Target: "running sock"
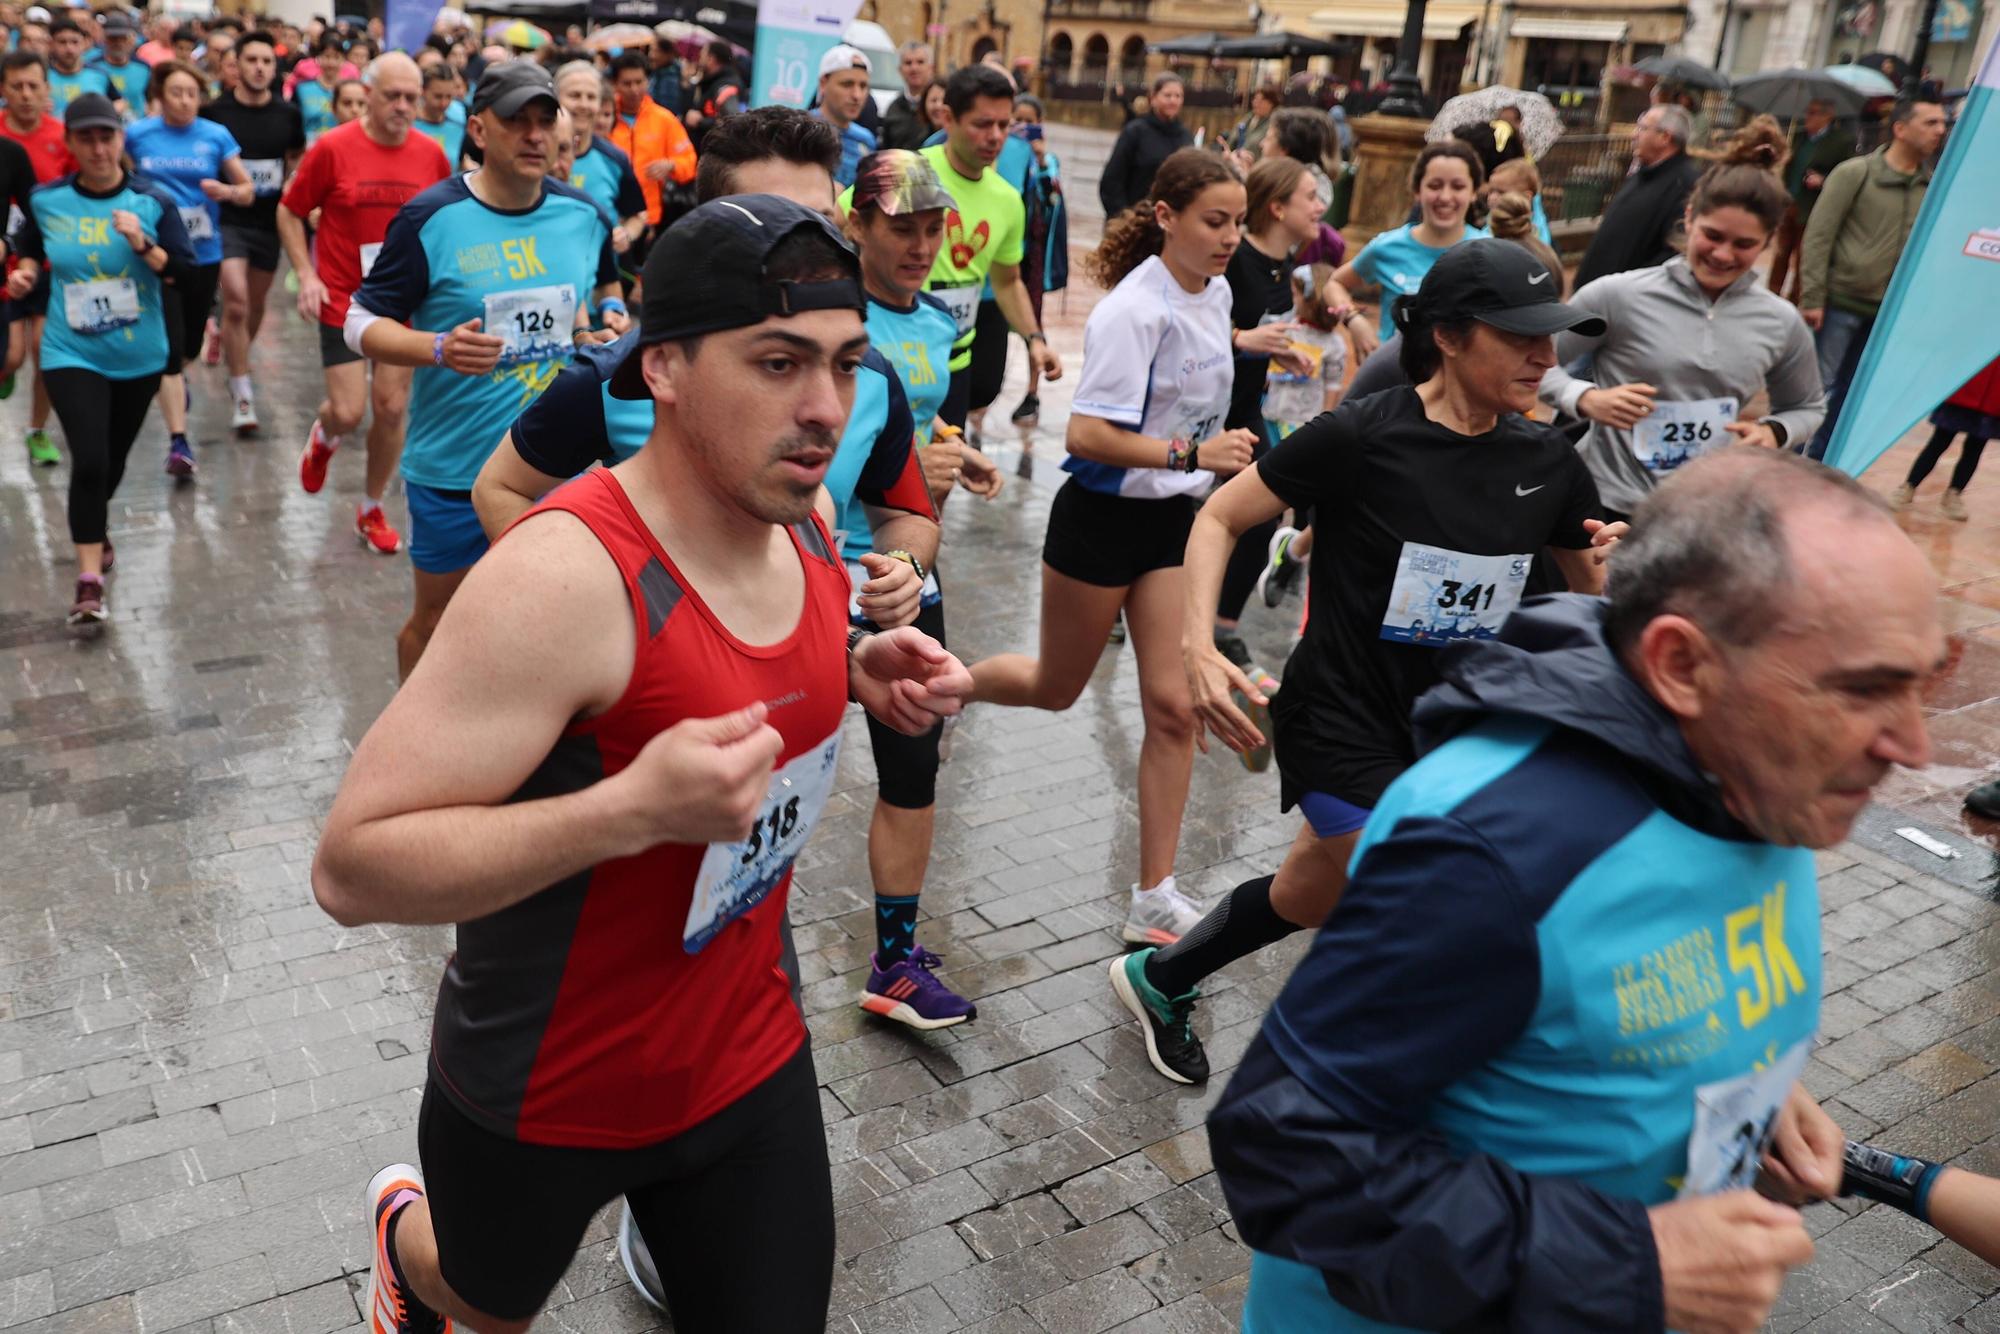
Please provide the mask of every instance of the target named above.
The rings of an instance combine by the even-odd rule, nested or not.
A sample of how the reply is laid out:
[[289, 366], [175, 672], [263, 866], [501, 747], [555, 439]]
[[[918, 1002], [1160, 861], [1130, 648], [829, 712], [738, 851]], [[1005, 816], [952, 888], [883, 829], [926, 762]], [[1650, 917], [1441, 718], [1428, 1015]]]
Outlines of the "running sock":
[[102, 573], [90, 573], [86, 572], [79, 575], [79, 579], [84, 582], [90, 582], [102, 585], [104, 581]]
[[1230, 963], [1301, 929], [1278, 915], [1269, 903], [1274, 877], [1267, 876], [1239, 884], [1177, 942], [1153, 952], [1145, 966], [1146, 980], [1167, 997], [1181, 996], [1195, 989], [1203, 979]]
[[379, 500], [365, 499], [357, 505], [357, 518], [364, 518], [381, 511], [381, 504]]
[[1841, 1195], [1857, 1195], [1890, 1205], [1928, 1224], [1928, 1196], [1933, 1185], [1943, 1170], [1943, 1165], [1921, 1158], [1894, 1154], [1867, 1144], [1850, 1140], [1845, 1147], [1845, 1169], [1840, 1191]]
[[899, 896], [878, 895], [875, 900], [877, 941], [876, 968], [885, 969], [907, 958], [912, 948], [919, 901], [919, 895]]
[[253, 393], [251, 377], [247, 375], [229, 377], [229, 386], [233, 397], [240, 400], [247, 400], [253, 398]]

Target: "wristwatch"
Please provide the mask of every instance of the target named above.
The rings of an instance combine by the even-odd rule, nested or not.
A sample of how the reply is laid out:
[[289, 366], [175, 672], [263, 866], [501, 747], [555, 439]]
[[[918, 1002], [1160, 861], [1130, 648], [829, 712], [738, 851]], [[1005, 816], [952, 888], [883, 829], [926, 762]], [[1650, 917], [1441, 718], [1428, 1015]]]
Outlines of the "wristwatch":
[[897, 549], [882, 553], [886, 558], [903, 561], [910, 565], [915, 572], [920, 582], [927, 578], [928, 572], [922, 562], [907, 550]]

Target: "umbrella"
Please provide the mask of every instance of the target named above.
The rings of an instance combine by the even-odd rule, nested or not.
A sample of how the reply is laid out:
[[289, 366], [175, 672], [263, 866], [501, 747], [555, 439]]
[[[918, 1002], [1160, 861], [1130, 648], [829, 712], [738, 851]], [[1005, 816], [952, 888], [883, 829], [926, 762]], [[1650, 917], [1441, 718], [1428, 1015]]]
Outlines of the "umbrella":
[[1847, 85], [1867, 98], [1892, 97], [1897, 93], [1897, 85], [1880, 72], [1857, 64], [1829, 66], [1821, 72]]
[[1843, 80], [1819, 71], [1794, 68], [1751, 74], [1735, 81], [1730, 99], [1750, 111], [1767, 113], [1782, 121], [1802, 116], [1811, 101], [1825, 101], [1844, 114], [1859, 114], [1869, 96]]
[[1341, 55], [1348, 48], [1342, 44], [1289, 32], [1277, 32], [1229, 39], [1218, 44], [1212, 53], [1216, 58], [1235, 59], [1280, 59], [1298, 57]]
[[462, 8], [446, 6], [440, 9], [434, 21], [434, 30], [443, 33], [463, 30], [471, 26], [471, 20]]
[[1856, 57], [1852, 63], [1859, 66], [1875, 70], [1900, 87], [1908, 77], [1909, 67], [1907, 60], [1898, 54], [1882, 51], [1872, 51]]
[[1728, 77], [1697, 61], [1683, 56], [1655, 55], [1640, 61], [1634, 67], [1637, 72], [1654, 76], [1661, 82], [1688, 88], [1728, 92], [1732, 84]]
[[599, 28], [589, 35], [583, 45], [592, 52], [620, 50], [637, 47], [651, 47], [656, 39], [653, 30], [639, 24], [619, 23]]
[[702, 26], [682, 20], [667, 20], [656, 24], [652, 30], [659, 39], [678, 46], [685, 46], [691, 43], [708, 44], [716, 39], [716, 34]]
[[553, 40], [548, 32], [523, 20], [509, 20], [498, 20], [488, 25], [485, 34], [486, 41], [517, 50], [536, 50]]
[[1425, 136], [1427, 141], [1438, 142], [1450, 139], [1457, 128], [1493, 121], [1502, 109], [1509, 106], [1518, 108], [1522, 117], [1521, 135], [1528, 152], [1535, 157], [1542, 157], [1562, 135], [1564, 127], [1555, 107], [1542, 94], [1496, 85], [1449, 99], [1432, 119]]
[[1175, 38], [1150, 45], [1148, 49], [1156, 53], [1202, 56], [1213, 56], [1219, 46], [1230, 38], [1218, 31]]

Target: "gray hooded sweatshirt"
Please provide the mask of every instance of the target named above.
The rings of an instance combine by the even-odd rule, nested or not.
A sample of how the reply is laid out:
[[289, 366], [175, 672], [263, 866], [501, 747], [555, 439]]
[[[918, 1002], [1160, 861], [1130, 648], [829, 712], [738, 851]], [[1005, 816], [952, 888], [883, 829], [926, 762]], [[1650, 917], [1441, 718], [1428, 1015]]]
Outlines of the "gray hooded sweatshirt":
[[[1608, 331], [1596, 339], [1569, 332], [1558, 339], [1557, 363], [1540, 381], [1540, 400], [1581, 419], [1577, 404], [1587, 390], [1636, 382], [1651, 384], [1657, 392], [1654, 413], [1631, 432], [1594, 423], [1578, 446], [1607, 509], [1630, 514], [1662, 476], [1698, 453], [1732, 443], [1720, 423], [1741, 417], [1758, 391], [1769, 390], [1770, 410], [1760, 421], [1777, 424], [1783, 444], [1808, 440], [1824, 416], [1825, 402], [1813, 337], [1795, 307], [1768, 291], [1755, 269], [1748, 271], [1711, 302], [1680, 256], [1659, 266], [1607, 275], [1584, 286], [1569, 299], [1570, 307], [1605, 318]], [[1587, 379], [1572, 375], [1564, 368], [1587, 356], [1595, 359]]]

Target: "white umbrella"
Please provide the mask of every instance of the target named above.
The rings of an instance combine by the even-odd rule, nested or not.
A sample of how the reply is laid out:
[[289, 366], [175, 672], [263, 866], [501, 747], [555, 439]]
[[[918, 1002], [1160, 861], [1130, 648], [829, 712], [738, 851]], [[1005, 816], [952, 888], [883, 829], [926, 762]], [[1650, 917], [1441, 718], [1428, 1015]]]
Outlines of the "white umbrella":
[[1856, 64], [1826, 66], [1822, 73], [1847, 85], [1868, 98], [1894, 97], [1899, 90], [1891, 80], [1876, 70]]
[[1529, 154], [1538, 158], [1544, 155], [1562, 135], [1565, 127], [1555, 107], [1541, 94], [1496, 85], [1458, 96], [1447, 101], [1432, 120], [1424, 138], [1429, 142], [1449, 140], [1457, 129], [1495, 120], [1500, 111], [1509, 106], [1517, 107], [1522, 115], [1521, 135]]

